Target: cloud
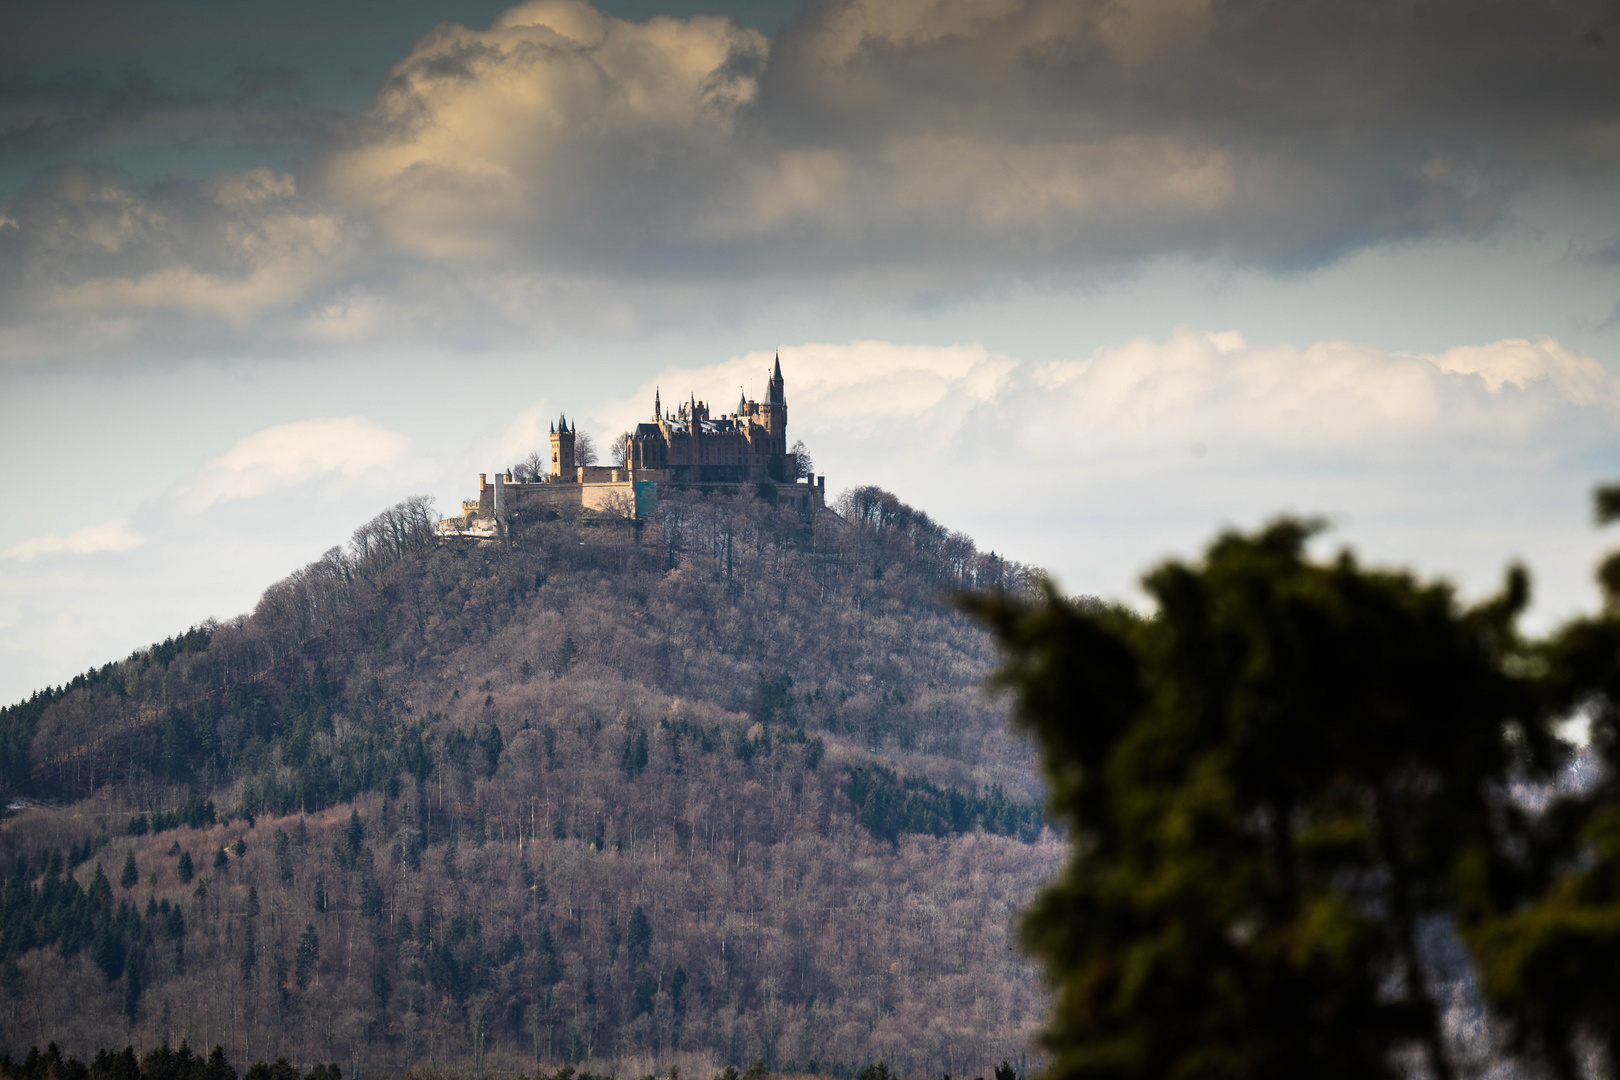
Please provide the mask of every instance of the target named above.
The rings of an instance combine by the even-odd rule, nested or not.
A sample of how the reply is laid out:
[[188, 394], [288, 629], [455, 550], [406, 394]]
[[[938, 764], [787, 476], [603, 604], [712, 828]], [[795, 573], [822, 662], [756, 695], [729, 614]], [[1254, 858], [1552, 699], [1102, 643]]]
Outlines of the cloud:
[[410, 439], [359, 416], [338, 418], [317, 418], [275, 425], [238, 440], [226, 453], [207, 463], [198, 479], [182, 490], [182, 503], [193, 513], [220, 501], [258, 496], [329, 474], [388, 482], [412, 476], [419, 468], [409, 459]]
[[605, 15], [581, 0], [531, 0], [503, 13], [486, 32], [446, 24], [422, 40], [392, 72], [356, 144], [334, 155], [326, 167], [333, 188], [371, 212], [390, 238], [406, 250], [455, 261], [483, 263], [517, 257], [532, 265], [585, 256], [600, 265], [603, 229], [621, 241], [641, 227], [668, 236], [695, 182], [714, 182], [725, 172], [737, 111], [754, 100], [767, 49], [764, 37], [720, 17], [666, 18], [634, 23]]
[[131, 530], [129, 519], [119, 519], [84, 528], [64, 536], [53, 533], [20, 542], [0, 553], [0, 558], [22, 561], [30, 561], [40, 556], [60, 553], [85, 554], [107, 551], [124, 551], [141, 545], [145, 538]]
[[66, 346], [88, 350], [128, 350], [156, 342], [192, 339], [216, 340], [222, 331], [246, 332], [284, 318], [304, 300], [337, 280], [358, 249], [359, 227], [335, 213], [318, 209], [299, 197], [294, 177], [259, 168], [214, 176], [200, 185], [176, 181], [144, 194], [109, 172], [72, 169], [57, 173], [17, 199], [10, 210], [16, 226], [0, 232], [0, 355], [24, 360]]
[[[1503, 441], [1549, 436], [1570, 444], [1584, 432], [1603, 439], [1620, 434], [1620, 376], [1553, 339], [1512, 339], [1423, 355], [1346, 342], [1252, 345], [1239, 333], [1184, 329], [1164, 339], [1140, 338], [1098, 349], [1084, 359], [1029, 363], [971, 344], [941, 347], [866, 341], [781, 347], [793, 423], [836, 440], [898, 439], [915, 446], [974, 448], [977, 431], [995, 430], [999, 460], [1014, 446], [1027, 461], [1067, 457], [1075, 465], [1088, 458], [1184, 450], [1198, 442], [1280, 451], [1362, 449], [1477, 437]], [[692, 392], [718, 410], [731, 410], [731, 388], [748, 381], [761, 388], [774, 354], [760, 351], [702, 368], [669, 368], [627, 400], [603, 409], [603, 417], [626, 426], [646, 413], [655, 384], [671, 403]]]
[[337, 127], [298, 176], [259, 169], [139, 187], [111, 173], [71, 169], [44, 177], [0, 212], [16, 226], [0, 230], [0, 356], [121, 355], [174, 347], [315, 348], [359, 340], [508, 345], [571, 330], [618, 333], [667, 314], [744, 305], [783, 287], [909, 296], [1046, 273], [1105, 275], [1174, 253], [1285, 272], [1389, 240], [1488, 229], [1528, 181], [1620, 167], [1620, 69], [1590, 41], [1620, 37], [1620, 14], [1594, 1], [1504, 0], [1485, 11], [1467, 0], [1165, 5], [1149, 0], [1092, 5], [1063, 0], [819, 0], [771, 41], [722, 17], [617, 19], [580, 0], [531, 0], [505, 11], [485, 30], [444, 23], [399, 59], [367, 113]]
[[1020, 442], [1030, 452], [1074, 451], [1113, 454], [1180, 448], [1198, 442], [1292, 450], [1366, 449], [1444, 439], [1514, 439], [1568, 423], [1620, 433], [1620, 381], [1594, 359], [1569, 351], [1555, 340], [1510, 340], [1427, 355], [1392, 352], [1346, 342], [1320, 342], [1301, 348], [1285, 345], [1252, 347], [1238, 334], [1182, 331], [1163, 341], [1145, 338], [1102, 349], [1083, 360], [1042, 364], [1031, 370], [1031, 398], [1021, 406]]
[[[792, 388], [790, 419], [805, 418], [818, 430], [858, 440], [904, 424], [909, 434], [921, 427], [931, 445], [955, 439], [970, 411], [994, 403], [1009, 386], [1009, 378], [1020, 362], [976, 344], [936, 347], [867, 340], [844, 345], [813, 343], [780, 349]], [[738, 395], [762, 399], [775, 354], [758, 351], [702, 368], [669, 368], [630, 399], [609, 404], [598, 414], [612, 426], [627, 428], [649, 416], [655, 388], [670, 408], [691, 395], [708, 402], [715, 412], [731, 412]]]
[[[131, 146], [182, 153], [204, 147], [216, 153], [223, 149], [263, 152], [309, 141], [333, 122], [330, 112], [311, 101], [296, 71], [267, 65], [240, 65], [226, 76], [198, 81], [187, 71], [178, 77], [193, 84], [183, 89], [174, 82], [176, 72], [156, 73], [140, 70], [138, 54], [122, 64], [107, 62], [97, 71], [77, 70], [39, 78], [26, 73], [55, 65], [23, 44], [19, 49], [2, 47], [10, 74], [0, 77], [0, 153], [11, 159], [10, 166], [26, 156], [49, 158], [70, 155], [78, 159], [101, 160]], [[117, 13], [102, 11], [98, 22]], [[82, 37], [82, 27], [66, 31]]]
[[1578, 38], [1603, 13], [1519, 0], [1483, 19], [1465, 2], [1414, 10], [1391, 0], [1301, 16], [1297, 5], [1186, 5], [1172, 14], [1151, 2], [1092, 7], [1061, 0], [824, 0], [771, 43], [720, 18], [623, 21], [576, 0], [537, 0], [507, 11], [486, 32], [444, 25], [396, 66], [359, 138], [328, 161], [329, 181], [407, 250], [470, 266], [569, 267], [652, 277], [899, 273], [890, 288], [947, 287], [1008, 267], [1107, 266], [1167, 251], [1217, 252], [1265, 267], [1303, 266], [1370, 242], [1489, 223], [1517, 181], [1550, 168], [1615, 162], [1602, 135], [1617, 113], [1582, 95], [1615, 84], [1614, 65]]
[[1544, 171], [1616, 163], [1610, 145], [1619, 75], [1581, 36], [1615, 16], [1598, 7], [1512, 0], [1485, 17], [1461, 0], [1416, 8], [1390, 0], [1329, 9], [1276, 2], [1248, 5], [1077, 4], [1062, 0], [822, 0], [772, 43], [716, 17], [636, 23], [605, 16], [581, 0], [537, 0], [509, 10], [487, 32], [443, 26], [397, 65], [358, 139], [327, 163], [332, 183], [407, 249], [466, 264], [572, 265], [647, 276], [737, 278], [913, 267], [936, 286], [980, 277], [1000, 267], [1106, 266], [1165, 251], [1207, 251], [1270, 267], [1308, 266], [1369, 242], [1488, 223], [1517, 182]]
[[[805, 439], [831, 493], [862, 484], [880, 484], [989, 547], [1053, 569], [1068, 589], [1136, 600], [1133, 582], [1158, 558], [1196, 553], [1219, 525], [1251, 527], [1282, 512], [1329, 515], [1338, 526], [1332, 541], [1350, 543], [1372, 561], [1403, 563], [1450, 577], [1476, 596], [1496, 587], [1506, 562], [1523, 558], [1535, 572], [1539, 612], [1563, 615], [1593, 603], [1589, 574], [1602, 540], [1588, 526], [1590, 485], [1606, 476], [1620, 432], [1620, 375], [1554, 339], [1510, 339], [1428, 353], [1397, 352], [1355, 342], [1253, 343], [1239, 333], [1184, 329], [1164, 337], [1124, 340], [1067, 360], [1038, 362], [1000, 354], [974, 344], [939, 347], [867, 341], [782, 346], [791, 439]], [[598, 416], [616, 430], [646, 416], [655, 384], [668, 404], [690, 392], [729, 412], [740, 381], [760, 387], [773, 354], [759, 351], [708, 366], [668, 368]]]

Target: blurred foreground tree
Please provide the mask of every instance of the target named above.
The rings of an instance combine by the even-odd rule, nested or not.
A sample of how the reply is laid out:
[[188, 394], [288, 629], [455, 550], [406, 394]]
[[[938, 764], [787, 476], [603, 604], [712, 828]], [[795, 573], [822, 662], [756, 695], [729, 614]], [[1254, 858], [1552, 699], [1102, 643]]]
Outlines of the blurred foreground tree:
[[[1534, 657], [1532, 668], [1542, 684], [1547, 715], [1586, 720], [1596, 779], [1558, 794], [1535, 825], [1526, 866], [1508, 887], [1478, 888], [1465, 922], [1465, 935], [1480, 967], [1485, 995], [1497, 1012], [1511, 1023], [1512, 1048], [1546, 1061], [1561, 1080], [1579, 1077], [1582, 1043], [1603, 1047], [1610, 1076], [1620, 1075], [1620, 769], [1620, 552], [1614, 552], [1600, 565], [1597, 576], [1605, 604], [1598, 615], [1571, 621], [1552, 635]], [[1620, 521], [1620, 485], [1598, 490], [1595, 512], [1599, 525]]]
[[[1475, 608], [1461, 607], [1449, 587], [1359, 565], [1348, 552], [1325, 564], [1305, 557], [1310, 525], [1285, 519], [1255, 534], [1218, 537], [1199, 564], [1165, 563], [1144, 579], [1158, 610], [1152, 618], [1048, 595], [1041, 602], [991, 595], [966, 602], [998, 635], [1007, 659], [998, 679], [1015, 691], [1017, 717], [1041, 745], [1053, 817], [1066, 825], [1075, 856], [1025, 917], [1024, 944], [1046, 962], [1056, 1007], [1047, 1031], [1051, 1080], [1103, 1077], [1357, 1078], [1400, 1075], [1415, 1051], [1439, 1080], [1455, 1076], [1419, 946], [1420, 925], [1447, 918], [1473, 941], [1512, 937], [1511, 913], [1530, 871], [1524, 841], [1540, 826], [1508, 796], [1513, 780], [1549, 778], [1562, 760], [1534, 649], [1519, 638], [1514, 623], [1528, 596], [1524, 573], [1511, 571], [1501, 595]], [[1592, 982], [1612, 989], [1620, 934], [1619, 873], [1604, 876], [1606, 973]], [[1583, 1017], [1614, 1003], [1595, 991], [1582, 999]], [[1620, 819], [1610, 816], [1607, 836], [1620, 857]], [[1524, 986], [1508, 958], [1502, 986]], [[1502, 989], [1493, 1000], [1529, 1002]]]

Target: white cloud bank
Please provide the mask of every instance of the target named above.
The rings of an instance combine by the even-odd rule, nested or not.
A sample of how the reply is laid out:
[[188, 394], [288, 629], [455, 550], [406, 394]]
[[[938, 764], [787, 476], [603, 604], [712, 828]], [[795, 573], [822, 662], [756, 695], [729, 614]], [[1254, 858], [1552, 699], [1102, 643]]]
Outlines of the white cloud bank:
[[[940, 347], [911, 345], [869, 340], [845, 345], [814, 343], [780, 349], [790, 388], [793, 423], [854, 438], [868, 437], [896, 423], [928, 432], [931, 443], [953, 438], [970, 410], [992, 404], [1009, 386], [1009, 377], [1021, 366], [1018, 361], [975, 344]], [[762, 399], [776, 354], [760, 351], [699, 368], [670, 368], [642, 386], [631, 399], [617, 402], [601, 412], [609, 424], [626, 428], [650, 416], [655, 388], [671, 408], [691, 395], [708, 402], [715, 412], [731, 412], [739, 395]]]
[[381, 483], [395, 482], [421, 471], [410, 458], [411, 442], [407, 437], [359, 416], [335, 418], [315, 418], [271, 426], [238, 440], [230, 449], [204, 466], [199, 477], [180, 493], [187, 510], [200, 511], [219, 501], [259, 496], [278, 489], [298, 485], [324, 475], [371, 479]]
[[[1339, 536], [1376, 560], [1410, 563], [1479, 591], [1492, 587], [1508, 559], [1524, 558], [1536, 574], [1543, 611], [1567, 612], [1590, 602], [1589, 572], [1602, 538], [1590, 527], [1586, 501], [1594, 481], [1613, 478], [1613, 448], [1620, 443], [1620, 376], [1553, 339], [1506, 340], [1431, 354], [1402, 353], [1343, 341], [1297, 346], [1248, 343], [1239, 333], [1186, 330], [1161, 339], [1139, 338], [1101, 348], [1082, 358], [1043, 362], [1020, 360], [971, 344], [939, 348], [870, 341], [781, 347], [792, 437], [806, 440], [832, 491], [876, 482], [995, 549], [1054, 569], [1068, 588], [1131, 597], [1137, 575], [1167, 553], [1193, 554], [1222, 525], [1253, 526], [1281, 512], [1331, 515]], [[705, 367], [669, 369], [592, 418], [604, 435], [618, 432], [648, 414], [654, 383], [669, 403], [692, 393], [729, 412], [740, 384], [760, 387], [772, 355], [761, 351]]]
[[1197, 442], [1297, 450], [1386, 446], [1471, 436], [1510, 440], [1551, 424], [1595, 426], [1620, 435], [1620, 381], [1594, 359], [1570, 352], [1554, 340], [1508, 340], [1431, 355], [1393, 352], [1342, 342], [1321, 342], [1302, 349], [1286, 345], [1253, 347], [1238, 334], [1186, 332], [1162, 342], [1144, 338], [1100, 350], [1085, 360], [1038, 365], [1031, 372], [1031, 396], [1023, 408], [1020, 444], [1030, 453], [1113, 453], [1183, 447]]
[[[975, 344], [935, 347], [872, 341], [782, 347], [794, 425], [840, 441], [899, 438], [931, 448], [949, 444], [964, 450], [984, 431], [996, 431], [998, 462], [1062, 459], [1073, 468], [1091, 459], [1220, 443], [1276, 450], [1308, 450], [1406, 445], [1470, 435], [1509, 441], [1541, 433], [1575, 440], [1577, 430], [1620, 436], [1620, 376], [1553, 339], [1507, 340], [1432, 354], [1394, 352], [1345, 342], [1252, 346], [1238, 333], [1188, 330], [1163, 339], [1141, 338], [1099, 349], [1084, 359], [1029, 364]], [[689, 390], [719, 409], [731, 409], [732, 387], [761, 386], [774, 354], [761, 351], [702, 368], [670, 369], [603, 413], [610, 422], [627, 425], [640, 417], [656, 383], [667, 401], [683, 400]]]
[[22, 541], [0, 552], [0, 558], [26, 562], [41, 556], [61, 553], [78, 554], [125, 551], [143, 544], [146, 538], [133, 531], [129, 519], [119, 519], [87, 527], [63, 536], [53, 532], [42, 536]]

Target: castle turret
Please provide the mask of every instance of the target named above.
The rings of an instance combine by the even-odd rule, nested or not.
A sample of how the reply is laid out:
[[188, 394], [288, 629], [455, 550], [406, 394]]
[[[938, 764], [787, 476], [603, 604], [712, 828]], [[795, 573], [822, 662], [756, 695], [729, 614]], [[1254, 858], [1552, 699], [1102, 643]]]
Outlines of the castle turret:
[[767, 399], [761, 408], [763, 423], [770, 437], [767, 452], [774, 455], [784, 454], [786, 450], [787, 409], [785, 399], [785, 387], [778, 354], [775, 363], [774, 371], [769, 378]]
[[554, 481], [568, 482], [576, 479], [575, 454], [575, 432], [570, 428], [565, 416], [560, 416], [550, 433], [552, 455], [551, 460], [551, 476]]

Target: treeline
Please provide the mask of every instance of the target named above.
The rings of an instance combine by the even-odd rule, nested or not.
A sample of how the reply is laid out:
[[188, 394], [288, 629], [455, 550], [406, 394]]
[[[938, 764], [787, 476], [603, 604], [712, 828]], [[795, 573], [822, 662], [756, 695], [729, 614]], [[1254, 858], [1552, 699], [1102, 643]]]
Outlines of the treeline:
[[[193, 1052], [185, 1041], [175, 1050], [166, 1042], [138, 1058], [131, 1045], [119, 1052], [101, 1049], [88, 1064], [71, 1056], [65, 1057], [55, 1043], [50, 1043], [44, 1052], [33, 1046], [20, 1062], [9, 1055], [0, 1055], [0, 1076], [8, 1080], [237, 1080], [238, 1074], [219, 1045], [206, 1058]], [[245, 1070], [245, 1080], [342, 1080], [341, 1068], [335, 1063], [319, 1064], [303, 1074], [283, 1058], [273, 1063], [257, 1062]]]
[[[171, 1049], [168, 1042], [138, 1058], [131, 1046], [118, 1053], [102, 1048], [88, 1065], [77, 1058], [65, 1057], [54, 1042], [43, 1053], [35, 1045], [21, 1062], [0, 1054], [0, 1078], [7, 1080], [235, 1080], [238, 1074], [218, 1045], [207, 1058], [193, 1052], [184, 1040], [178, 1049]], [[303, 1074], [284, 1058], [271, 1063], [257, 1062], [246, 1069], [245, 1080], [342, 1080], [342, 1070], [336, 1062], [318, 1064]], [[788, 1073], [807, 1072], [830, 1076], [837, 1080], [900, 1080], [885, 1062], [858, 1067], [836, 1063], [813, 1063], [801, 1070], [795, 1062]], [[612, 1075], [598, 1076], [565, 1064], [552, 1073], [536, 1069], [531, 1080], [616, 1080]], [[762, 1060], [756, 1060], [744, 1073], [729, 1065], [712, 1080], [763, 1080], [771, 1074]], [[995, 1080], [1023, 1080], [1022, 1075], [1005, 1059], [994, 1071]], [[667, 1080], [681, 1080], [679, 1069], [671, 1069]], [[530, 1080], [530, 1074], [518, 1073], [518, 1080]], [[640, 1080], [660, 1080], [656, 1075], [646, 1075]]]
[[[989, 553], [980, 553], [971, 537], [935, 522], [928, 514], [904, 503], [894, 495], [875, 486], [861, 486], [841, 494], [834, 505], [843, 520], [862, 527], [867, 535], [885, 540], [887, 546], [900, 547], [918, 562], [920, 571], [938, 584], [955, 590], [1024, 592], [1038, 579], [1038, 572], [1029, 566]], [[884, 560], [874, 551], [873, 575], [880, 576], [885, 572]]]
[[0, 708], [0, 795], [26, 790], [34, 779], [30, 751], [41, 717], [48, 708], [71, 695], [99, 693], [128, 696], [127, 681], [154, 668], [164, 672], [178, 655], [207, 649], [213, 624], [207, 624], [139, 651], [122, 663], [109, 663], [76, 676], [63, 686], [36, 691], [27, 701]]
[[432, 539], [425, 504], [397, 507], [268, 593], [251, 616], [205, 627], [179, 645], [111, 666], [35, 709], [27, 785], [82, 801], [27, 809], [0, 834], [6, 893], [0, 901], [0, 1052], [51, 1016], [58, 1044], [85, 1052], [118, 1036], [224, 1045], [232, 1059], [343, 1060], [355, 1074], [423, 1061], [640, 1074], [677, 1068], [699, 1075], [729, 1063], [891, 1062], [905, 1070], [960, 1075], [1025, 1049], [1044, 991], [1006, 941], [1012, 912], [1055, 864], [1059, 845], [1042, 827], [1027, 749], [1006, 732], [1004, 710], [980, 689], [994, 657], [984, 634], [951, 608], [953, 589], [993, 579], [1028, 588], [1031, 571], [978, 553], [890, 497], [850, 517], [806, 518], [757, 500], [670, 500], [640, 528], [561, 520], [530, 525], [499, 546]]

